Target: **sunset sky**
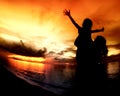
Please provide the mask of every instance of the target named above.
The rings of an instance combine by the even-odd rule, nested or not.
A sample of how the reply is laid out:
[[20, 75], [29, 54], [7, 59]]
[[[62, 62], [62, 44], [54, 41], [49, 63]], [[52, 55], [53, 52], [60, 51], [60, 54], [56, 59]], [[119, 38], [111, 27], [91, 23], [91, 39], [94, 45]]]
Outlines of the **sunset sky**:
[[77, 30], [74, 26], [70, 21], [68, 17], [63, 14], [63, 10], [65, 9], [69, 9], [71, 10], [71, 14], [78, 24], [81, 25], [83, 20], [87, 17], [92, 19], [93, 23], [93, 29], [96, 29], [104, 27], [105, 29], [103, 33], [96, 33], [92, 35], [93, 39], [98, 35], [102, 35], [106, 38], [107, 42], [108, 47], [109, 45], [109, 55], [113, 54], [117, 54], [120, 53], [120, 9], [119, 0], [0, 0], [0, 38], [4, 38], [6, 40], [19, 42], [20, 40], [24, 40], [23, 41], [26, 46], [30, 46], [35, 48], [36, 49], [42, 49], [40, 48], [46, 47], [49, 54], [49, 52], [61, 53], [63, 56], [68, 57], [74, 56], [74, 53], [75, 47], [73, 43], [78, 34], [77, 35]]

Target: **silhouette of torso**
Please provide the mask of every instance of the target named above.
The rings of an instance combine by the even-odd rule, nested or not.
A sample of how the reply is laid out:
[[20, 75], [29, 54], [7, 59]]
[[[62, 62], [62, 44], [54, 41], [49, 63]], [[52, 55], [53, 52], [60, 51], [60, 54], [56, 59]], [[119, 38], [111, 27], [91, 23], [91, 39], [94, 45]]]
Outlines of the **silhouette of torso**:
[[90, 47], [93, 42], [91, 38], [91, 30], [79, 27], [78, 30], [78, 34], [79, 34], [74, 43], [77, 48], [85, 48]]
[[[90, 30], [83, 28], [79, 27], [81, 28], [78, 28], [78, 32], [79, 34], [74, 43], [74, 44], [77, 48], [76, 53], [76, 60], [77, 64], [76, 69], [76, 77], [78, 81], [78, 82], [83, 80], [83, 81], [85, 80], [91, 79], [90, 78], [92, 73], [93, 74], [95, 70], [95, 64], [93, 62], [93, 56], [92, 58], [93, 50], [93, 42], [91, 38], [91, 30]], [[84, 78], [84, 80], [83, 79], [81, 78]]]

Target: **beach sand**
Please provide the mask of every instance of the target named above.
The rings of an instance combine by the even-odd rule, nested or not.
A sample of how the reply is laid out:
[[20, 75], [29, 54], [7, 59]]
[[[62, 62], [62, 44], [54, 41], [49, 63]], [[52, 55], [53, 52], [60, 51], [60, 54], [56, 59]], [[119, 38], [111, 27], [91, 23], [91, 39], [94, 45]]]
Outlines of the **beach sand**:
[[21, 96], [19, 95], [24, 96], [56, 96], [58, 95], [51, 93], [53, 92], [49, 92], [39, 87], [28, 84], [27, 82], [17, 77], [7, 70], [2, 66], [0, 66], [0, 96], [19, 96], [17, 95]]

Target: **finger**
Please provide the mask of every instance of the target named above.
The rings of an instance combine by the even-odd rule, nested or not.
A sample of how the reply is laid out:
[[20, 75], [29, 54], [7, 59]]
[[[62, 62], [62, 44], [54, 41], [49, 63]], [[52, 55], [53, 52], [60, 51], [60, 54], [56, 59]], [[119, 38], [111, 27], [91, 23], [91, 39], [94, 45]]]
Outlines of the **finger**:
[[70, 14], [70, 9], [69, 12]]

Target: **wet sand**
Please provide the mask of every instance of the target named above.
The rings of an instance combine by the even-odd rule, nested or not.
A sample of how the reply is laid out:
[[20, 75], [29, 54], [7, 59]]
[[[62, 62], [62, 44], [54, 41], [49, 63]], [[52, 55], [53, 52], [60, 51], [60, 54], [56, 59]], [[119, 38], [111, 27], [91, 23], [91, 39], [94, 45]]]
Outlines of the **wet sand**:
[[24, 96], [57, 96], [57, 95], [47, 91], [39, 87], [35, 86], [29, 84], [23, 80], [17, 77], [7, 70], [2, 66], [0, 66], [0, 96], [19, 96], [17, 95], [21, 96], [19, 95]]

